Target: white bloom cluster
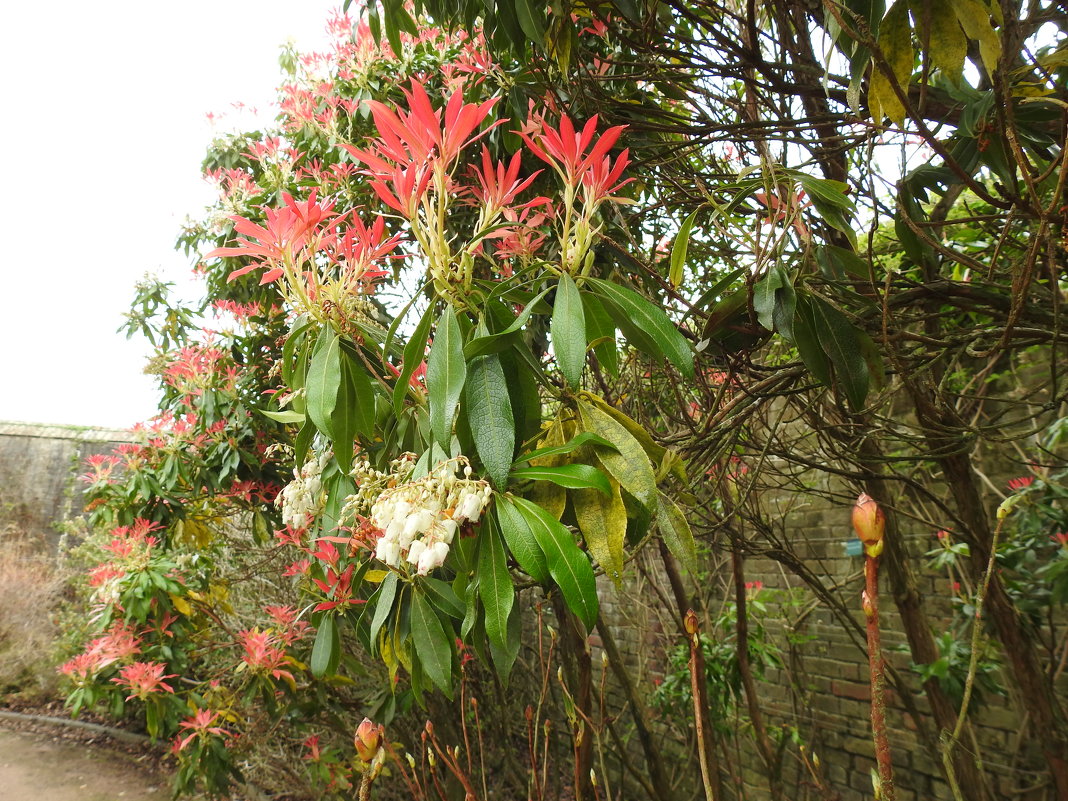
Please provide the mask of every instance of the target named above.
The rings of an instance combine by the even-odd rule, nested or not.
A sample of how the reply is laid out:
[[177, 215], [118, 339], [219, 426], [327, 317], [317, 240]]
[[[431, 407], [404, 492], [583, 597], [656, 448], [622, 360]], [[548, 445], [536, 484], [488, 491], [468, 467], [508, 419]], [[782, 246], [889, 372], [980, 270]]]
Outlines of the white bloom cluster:
[[299, 470], [294, 469], [294, 479], [279, 494], [275, 503], [281, 510], [283, 524], [297, 530], [304, 529], [311, 525], [324, 508], [326, 499], [321, 480], [322, 471], [328, 463], [332, 455], [329, 450], [317, 457], [313, 455]]
[[[400, 567], [403, 560], [414, 566], [418, 575], [425, 575], [444, 563], [458, 527], [465, 522], [477, 522], [489, 501], [492, 492], [488, 482], [471, 479], [471, 468], [463, 456], [438, 463], [425, 477], [395, 485], [382, 492], [370, 507], [370, 521], [384, 533], [377, 542], [375, 557], [393, 567]], [[463, 478], [456, 476], [461, 467]]]

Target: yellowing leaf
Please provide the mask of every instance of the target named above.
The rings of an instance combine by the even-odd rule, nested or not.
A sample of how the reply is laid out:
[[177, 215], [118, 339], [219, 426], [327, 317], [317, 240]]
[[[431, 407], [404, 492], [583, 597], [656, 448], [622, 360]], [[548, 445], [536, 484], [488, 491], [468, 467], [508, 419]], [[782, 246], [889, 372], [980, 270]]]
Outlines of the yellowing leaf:
[[656, 480], [649, 457], [639, 441], [622, 425], [612, 417], [592, 404], [580, 401], [578, 407], [583, 428], [605, 438], [617, 448], [616, 452], [602, 447], [597, 450], [597, 456], [607, 473], [618, 482], [648, 510], [654, 510], [656, 501]]
[[607, 497], [595, 489], [577, 489], [571, 491], [571, 498], [577, 521], [589, 551], [617, 586], [621, 587], [623, 564], [623, 548], [627, 525], [627, 512], [621, 495], [620, 484], [610, 478], [612, 493]]
[[[914, 55], [908, 9], [906, 0], [897, 0], [882, 21], [879, 31], [878, 43], [894, 79], [903, 90], [907, 90], [911, 78], [914, 61]], [[892, 82], [881, 67], [873, 65], [868, 101], [873, 120], [878, 123], [886, 116], [897, 125], [903, 125], [906, 114], [905, 107], [894, 90]]]
[[955, 79], [960, 76], [967, 53], [967, 39], [959, 24], [952, 0], [932, 0], [928, 5], [930, 26], [928, 44], [931, 62], [934, 67], [942, 70]]
[[188, 616], [192, 616], [192, 608], [186, 599], [180, 596], [173, 594], [169, 594], [170, 600], [177, 611], [183, 615]]
[[1001, 54], [1001, 44], [996, 32], [991, 24], [989, 10], [985, 3], [975, 0], [956, 0], [954, 6], [959, 23], [969, 38], [978, 40], [980, 49], [980, 55], [984, 65], [989, 73], [993, 74]]
[[388, 571], [380, 570], [368, 570], [364, 576], [364, 580], [370, 583], [379, 584], [383, 581], [388, 574]]
[[685, 463], [677, 453], [656, 443], [647, 430], [636, 421], [598, 396], [588, 392], [583, 392], [579, 396], [610, 416], [627, 429], [642, 446], [655, 468], [657, 484], [670, 474], [675, 476], [682, 482], [687, 482]]

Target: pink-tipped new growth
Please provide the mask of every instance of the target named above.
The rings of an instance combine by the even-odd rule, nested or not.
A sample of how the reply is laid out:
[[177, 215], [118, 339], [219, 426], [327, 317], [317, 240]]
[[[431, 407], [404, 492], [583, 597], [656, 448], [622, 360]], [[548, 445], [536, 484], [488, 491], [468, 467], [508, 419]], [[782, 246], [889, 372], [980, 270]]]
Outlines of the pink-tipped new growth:
[[384, 729], [381, 725], [376, 724], [365, 717], [355, 732], [354, 743], [357, 754], [360, 760], [365, 763], [369, 763], [373, 761], [381, 746]]
[[852, 521], [855, 532], [865, 547], [865, 552], [872, 557], [876, 557], [881, 554], [883, 547], [883, 539], [885, 527], [885, 514], [874, 499], [865, 493], [861, 493], [858, 498], [853, 508]]

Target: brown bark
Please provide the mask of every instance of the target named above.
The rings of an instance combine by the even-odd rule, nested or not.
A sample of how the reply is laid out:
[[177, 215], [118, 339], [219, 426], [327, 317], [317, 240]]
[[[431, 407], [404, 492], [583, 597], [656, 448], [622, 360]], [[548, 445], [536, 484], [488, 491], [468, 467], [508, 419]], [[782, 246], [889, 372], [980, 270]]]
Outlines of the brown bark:
[[778, 800], [783, 798], [783, 792], [780, 762], [777, 758], [765, 728], [749, 657], [748, 619], [742, 555], [740, 551], [740, 543], [735, 539], [732, 549], [732, 563], [735, 588], [736, 610], [736, 656], [745, 694], [749, 716], [756, 736], [757, 746], [768, 772], [769, 790], [772, 798]]
[[[658, 542], [661, 556], [677, 608], [680, 629], [684, 630], [682, 622], [687, 610], [691, 608], [691, 603], [682, 581], [677, 564], [661, 538]], [[724, 799], [718, 759], [714, 741], [709, 737], [703, 740], [704, 758], [710, 767], [713, 792], [715, 799]], [[704, 721], [710, 721], [706, 682], [702, 680], [695, 683], [695, 700]], [[694, 651], [694, 674], [704, 677], [706, 671], [702, 648]]]
[[553, 593], [552, 599], [560, 630], [564, 669], [568, 676], [570, 688], [576, 709], [575, 729], [573, 733], [574, 745], [574, 768], [573, 781], [576, 801], [594, 801], [595, 797], [590, 774], [593, 763], [593, 733], [589, 731], [589, 724], [585, 721], [591, 721], [593, 713], [592, 688], [592, 661], [585, 637], [580, 629], [579, 624], [558, 593]]
[[669, 801], [669, 785], [663, 770], [663, 760], [648, 728], [646, 717], [646, 707], [642, 702], [615, 643], [609, 627], [599, 618], [597, 628], [609, 665], [622, 688], [631, 710], [640, 744], [646, 759], [652, 789], [658, 801]]

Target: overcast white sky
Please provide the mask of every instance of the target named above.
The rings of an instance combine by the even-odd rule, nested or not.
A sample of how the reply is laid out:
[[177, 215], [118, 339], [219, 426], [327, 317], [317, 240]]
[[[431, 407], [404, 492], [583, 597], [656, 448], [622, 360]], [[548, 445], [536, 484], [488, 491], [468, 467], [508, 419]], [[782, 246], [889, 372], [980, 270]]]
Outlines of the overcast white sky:
[[0, 4], [0, 64], [2, 68], [4, 112], [0, 117], [0, 235], [7, 251], [0, 255], [3, 314], [0, 319], [0, 420], [126, 427], [153, 414], [157, 403], [152, 380], [142, 374], [148, 343], [116, 333], [133, 296], [133, 284], [148, 271], [193, 290], [189, 262], [172, 247], [182, 219], [201, 210], [211, 199], [211, 191], [200, 178], [199, 163], [215, 129], [205, 113], [232, 112], [235, 101], [267, 109], [279, 82], [278, 47], [291, 37], [302, 50], [315, 50], [324, 44], [326, 17], [342, 0], [186, 0], [168, 4], [129, 0], [46, 0]]

